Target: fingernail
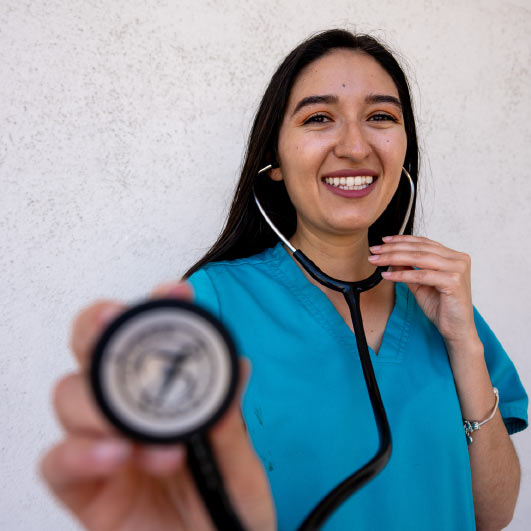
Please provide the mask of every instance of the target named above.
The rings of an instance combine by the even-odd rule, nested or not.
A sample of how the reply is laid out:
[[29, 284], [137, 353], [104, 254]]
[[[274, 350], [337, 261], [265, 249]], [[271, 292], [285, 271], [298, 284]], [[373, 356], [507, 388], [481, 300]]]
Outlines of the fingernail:
[[382, 240], [385, 242], [388, 242], [393, 240], [393, 236], [385, 236], [383, 238], [382, 236]]
[[123, 441], [104, 441], [95, 444], [91, 451], [92, 458], [101, 463], [121, 462], [126, 460], [130, 455], [132, 449], [130, 443]]
[[381, 274], [383, 278], [389, 278], [391, 276], [392, 272], [382, 272]]
[[372, 251], [376, 251], [381, 249], [381, 245], [377, 245], [375, 246], [370, 247], [368, 248]]
[[106, 325], [116, 318], [119, 314], [123, 312], [123, 306], [119, 305], [113, 305], [106, 308], [101, 312], [100, 317], [100, 322], [102, 325]]
[[380, 258], [380, 256], [378, 255], [372, 255], [368, 257], [368, 260], [372, 262], [378, 261]]

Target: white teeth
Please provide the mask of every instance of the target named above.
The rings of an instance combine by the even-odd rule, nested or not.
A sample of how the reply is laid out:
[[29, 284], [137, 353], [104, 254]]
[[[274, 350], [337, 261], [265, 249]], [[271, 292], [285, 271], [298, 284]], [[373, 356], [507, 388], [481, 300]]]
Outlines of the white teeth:
[[368, 187], [370, 185], [362, 185], [346, 186], [340, 185], [339, 188], [345, 190], [361, 190]]
[[335, 186], [345, 190], [359, 190], [365, 188], [372, 183], [374, 179], [373, 176], [351, 176], [347, 177], [328, 177], [324, 179], [327, 184]]

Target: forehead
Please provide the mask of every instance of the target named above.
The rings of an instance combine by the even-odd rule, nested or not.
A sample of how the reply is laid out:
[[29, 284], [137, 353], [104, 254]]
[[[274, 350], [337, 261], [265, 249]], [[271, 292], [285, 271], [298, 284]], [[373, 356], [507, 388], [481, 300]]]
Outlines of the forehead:
[[398, 91], [391, 77], [377, 61], [367, 54], [357, 51], [345, 49], [335, 49], [305, 67], [298, 76], [291, 90], [288, 107], [292, 108], [300, 98], [317, 94], [356, 95], [361, 97], [370, 94], [386, 94], [398, 97]]

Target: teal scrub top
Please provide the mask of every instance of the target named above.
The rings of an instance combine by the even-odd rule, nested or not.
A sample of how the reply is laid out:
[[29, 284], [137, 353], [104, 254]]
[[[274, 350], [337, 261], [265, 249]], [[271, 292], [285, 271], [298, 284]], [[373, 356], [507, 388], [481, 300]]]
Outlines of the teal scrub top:
[[[328, 492], [372, 458], [378, 447], [378, 435], [360, 364], [354, 335], [325, 294], [308, 280], [280, 242], [260, 254], [247, 258], [209, 264], [188, 278], [194, 289], [196, 302], [217, 316], [233, 335], [240, 355], [251, 359], [252, 372], [242, 403], [242, 411], [252, 443], [267, 473], [275, 503], [279, 530], [294, 531]], [[389, 463], [377, 477], [346, 501], [325, 524], [323, 530], [475, 530], [470, 464], [459, 402], [445, 345], [437, 329], [426, 317], [405, 284], [395, 284], [395, 307], [387, 324], [378, 355], [369, 350], [392, 433], [393, 448]], [[475, 310], [475, 322], [485, 349], [485, 358], [493, 385], [499, 389], [501, 414], [510, 435], [527, 427], [527, 396], [512, 362], [480, 314]]]

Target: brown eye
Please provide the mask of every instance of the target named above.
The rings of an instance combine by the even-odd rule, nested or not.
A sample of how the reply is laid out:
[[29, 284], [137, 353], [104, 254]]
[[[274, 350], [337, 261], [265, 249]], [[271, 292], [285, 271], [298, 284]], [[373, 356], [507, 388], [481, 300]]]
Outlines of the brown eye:
[[384, 113], [377, 113], [379, 114], [372, 115], [369, 119], [369, 120], [376, 121], [390, 121], [397, 122], [397, 119], [391, 115]]
[[317, 114], [310, 116], [304, 123], [304, 124], [315, 123], [325, 123], [325, 122], [330, 120], [329, 117], [323, 114]]

